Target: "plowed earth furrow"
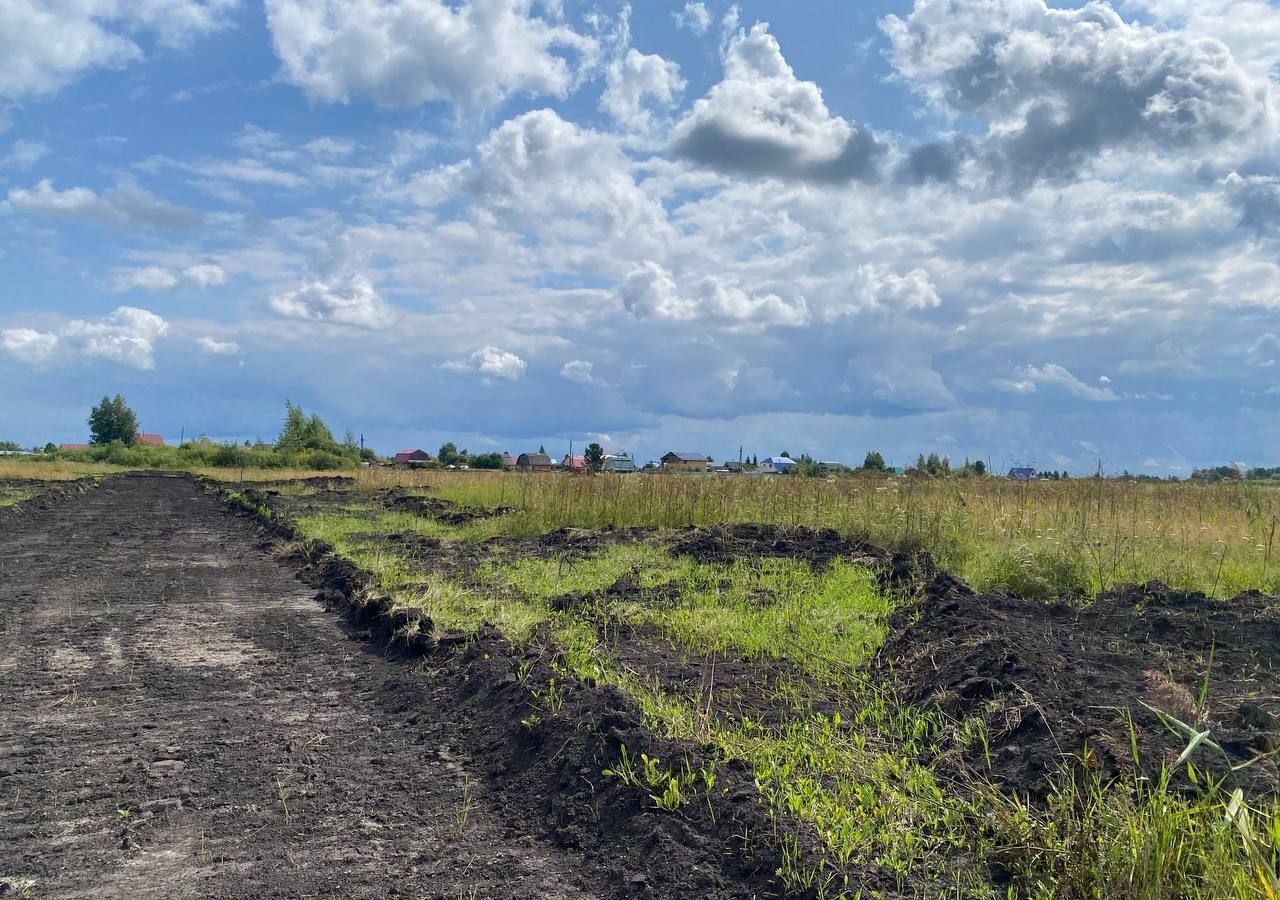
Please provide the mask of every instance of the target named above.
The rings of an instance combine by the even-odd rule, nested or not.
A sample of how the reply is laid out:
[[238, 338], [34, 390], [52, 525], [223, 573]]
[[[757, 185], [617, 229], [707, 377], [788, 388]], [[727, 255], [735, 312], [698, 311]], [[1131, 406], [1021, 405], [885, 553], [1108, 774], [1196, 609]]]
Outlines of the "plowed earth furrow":
[[[613, 895], [593, 860], [527, 834], [469, 766], [464, 728], [450, 717], [446, 703], [430, 716], [433, 682], [404, 660], [388, 659], [326, 612], [287, 567], [270, 558], [254, 529], [184, 477], [133, 476], [107, 480], [100, 488], [58, 506], [0, 524], [0, 889], [37, 897], [267, 898], [271, 897], [572, 898]], [[379, 702], [380, 693], [419, 678], [422, 702], [410, 705]]]

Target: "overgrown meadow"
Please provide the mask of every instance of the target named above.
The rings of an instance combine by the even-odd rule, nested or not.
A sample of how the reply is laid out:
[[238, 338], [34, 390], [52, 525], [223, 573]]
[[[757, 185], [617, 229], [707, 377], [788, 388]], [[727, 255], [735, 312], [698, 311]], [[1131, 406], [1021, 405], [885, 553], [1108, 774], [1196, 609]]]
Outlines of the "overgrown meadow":
[[[944, 762], [951, 747], [981, 758], [990, 737], [983, 722], [901, 702], [869, 665], [891, 630], [890, 617], [911, 598], [890, 594], [867, 564], [851, 559], [816, 568], [798, 559], [746, 558], [706, 562], [678, 552], [688, 527], [757, 522], [826, 528], [891, 549], [923, 550], [978, 589], [1002, 588], [1025, 597], [1079, 603], [1116, 583], [1154, 580], [1224, 598], [1252, 589], [1276, 594], [1280, 580], [1272, 554], [1280, 491], [1267, 485], [1138, 483], [1114, 480], [1018, 483], [996, 478], [960, 479], [521, 475], [512, 473], [410, 471], [374, 468], [353, 473], [355, 482], [269, 481], [303, 473], [208, 470], [209, 476], [249, 486], [238, 495], [297, 528], [303, 550], [323, 544], [360, 565], [397, 604], [427, 613], [440, 631], [462, 636], [493, 625], [521, 652], [551, 657], [560, 682], [527, 683], [539, 709], [521, 725], [533, 731], [563, 713], [563, 685], [570, 680], [619, 686], [636, 698], [653, 732], [714, 749], [719, 764], [625, 755], [601, 775], [633, 787], [641, 801], [672, 815], [693, 815], [716, 790], [716, 765], [734, 761], [749, 766], [775, 829], [766, 838], [782, 849], [781, 881], [792, 891], [818, 897], [1119, 898], [1279, 897], [1280, 822], [1275, 795], [1247, 795], [1221, 786], [1230, 773], [1212, 751], [1214, 735], [1170, 714], [1168, 728], [1185, 730], [1186, 752], [1177, 760], [1141, 760], [1135, 738], [1133, 775], [1109, 781], [1066, 758], [1088, 748], [1064, 748], [1064, 765], [1047, 800], [1012, 795], [996, 786], [992, 760], [963, 770]], [[387, 505], [390, 495], [449, 501], [463, 509], [510, 511], [453, 523]], [[569, 525], [595, 541], [591, 553], [542, 552], [543, 537]], [[1207, 664], [1195, 708], [1215, 703], [1211, 646], [1204, 647]], [[112, 471], [76, 466], [49, 471], [61, 478]], [[31, 464], [4, 464], [0, 478], [31, 471]]]

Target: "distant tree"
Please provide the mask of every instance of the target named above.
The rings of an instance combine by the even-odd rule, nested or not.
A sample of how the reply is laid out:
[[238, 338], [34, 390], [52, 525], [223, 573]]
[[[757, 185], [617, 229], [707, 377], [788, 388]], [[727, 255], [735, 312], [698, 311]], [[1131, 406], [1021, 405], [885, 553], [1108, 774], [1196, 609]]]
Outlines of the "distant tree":
[[791, 456], [788, 451], [784, 450], [780, 455], [781, 458], [791, 459]]
[[359, 452], [361, 461], [374, 462], [378, 459], [376, 452], [371, 448], [361, 448]]
[[978, 460], [973, 463], [972, 467], [973, 473], [977, 476], [981, 477], [987, 475], [987, 470], [985, 462], [982, 460]]
[[540, 445], [538, 450], [539, 454], [546, 455], [546, 451], [544, 446]]
[[586, 447], [584, 454], [586, 463], [589, 469], [593, 472], [600, 472], [604, 464], [604, 450], [600, 444], [593, 442]]
[[297, 453], [308, 450], [342, 455], [344, 448], [336, 442], [331, 431], [319, 416], [315, 414], [308, 417], [302, 408], [286, 400], [286, 417], [284, 425], [275, 445], [277, 450], [287, 453]]
[[44, 452], [48, 454], [56, 453], [58, 449], [57, 445], [49, 441], [44, 447]]
[[5, 451], [16, 451], [21, 449], [17, 443], [12, 441], [0, 441], [0, 450]]
[[359, 442], [354, 432], [348, 429], [345, 433], [343, 441], [343, 446], [350, 451], [359, 452]]
[[439, 449], [437, 456], [438, 461], [442, 465], [454, 465], [459, 462], [460, 456], [457, 450], [456, 445], [452, 442], [445, 442]]
[[886, 466], [885, 461], [881, 453], [877, 451], [872, 450], [867, 452], [862, 465], [863, 470], [876, 471], [886, 471]]
[[499, 470], [503, 468], [502, 458], [500, 454], [496, 453], [486, 453], [484, 454], [478, 454], [470, 458], [469, 463], [472, 468], [488, 470]]
[[92, 409], [88, 420], [91, 444], [106, 444], [118, 441], [130, 447], [137, 442], [138, 426], [136, 414], [125, 402], [122, 396], [118, 394], [112, 399], [104, 396], [101, 402]]

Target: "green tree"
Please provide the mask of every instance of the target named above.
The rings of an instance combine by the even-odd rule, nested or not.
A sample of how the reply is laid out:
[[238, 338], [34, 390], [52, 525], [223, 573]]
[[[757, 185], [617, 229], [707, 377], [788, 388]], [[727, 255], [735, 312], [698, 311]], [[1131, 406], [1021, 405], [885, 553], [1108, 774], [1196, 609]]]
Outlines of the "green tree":
[[538, 450], [539, 454], [546, 455], [546, 451], [544, 446], [540, 445]]
[[877, 451], [871, 450], [866, 453], [862, 466], [863, 469], [873, 471], [886, 471], [886, 463], [881, 453]]
[[497, 453], [483, 453], [471, 457], [469, 463], [472, 468], [486, 470], [499, 470], [503, 468], [502, 459], [501, 455]]
[[788, 451], [784, 450], [780, 455], [781, 458], [791, 459], [791, 456]]
[[56, 453], [58, 449], [57, 445], [52, 442], [48, 442], [44, 447], [44, 452], [48, 454]]
[[438, 460], [441, 465], [456, 465], [461, 458], [456, 446], [453, 442], [445, 442], [439, 449], [437, 456]]
[[131, 446], [137, 442], [138, 429], [137, 416], [118, 393], [113, 399], [104, 396], [99, 404], [92, 409], [88, 421], [90, 429], [90, 444], [107, 444], [118, 441], [127, 446]]
[[318, 415], [307, 416], [302, 408], [286, 400], [286, 419], [275, 446], [278, 451], [291, 454], [309, 450], [342, 456], [349, 455], [343, 446], [338, 444], [329, 428]]
[[9, 451], [16, 451], [21, 449], [17, 442], [10, 441], [0, 441], [0, 450]]
[[592, 472], [601, 472], [604, 462], [604, 451], [600, 444], [593, 442], [586, 447], [585, 454], [585, 461]]

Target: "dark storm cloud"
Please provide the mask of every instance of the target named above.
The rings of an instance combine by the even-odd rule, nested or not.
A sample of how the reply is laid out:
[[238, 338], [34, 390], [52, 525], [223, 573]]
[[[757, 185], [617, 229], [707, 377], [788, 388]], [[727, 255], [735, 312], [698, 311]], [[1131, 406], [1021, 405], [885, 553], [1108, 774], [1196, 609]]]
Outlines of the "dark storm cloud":
[[1270, 86], [1251, 77], [1220, 41], [1126, 23], [1107, 3], [1092, 3], [1081, 9], [1053, 9], [1038, 0], [997, 0], [983, 3], [948, 0], [917, 0], [906, 19], [889, 16], [881, 24], [891, 41], [893, 63], [899, 75], [940, 107], [982, 119], [993, 126], [980, 155], [997, 180], [1022, 188], [1040, 180], [1068, 180], [1108, 148], [1124, 146], [1184, 151], [1275, 133], [1275, 111]]
[[717, 119], [697, 123], [683, 133], [671, 148], [674, 155], [721, 172], [752, 177], [771, 177], [833, 183], [852, 181], [874, 182], [879, 180], [887, 146], [868, 129], [853, 126], [851, 135], [838, 155], [829, 159], [812, 160], [800, 155], [795, 147], [780, 141], [735, 133]]

